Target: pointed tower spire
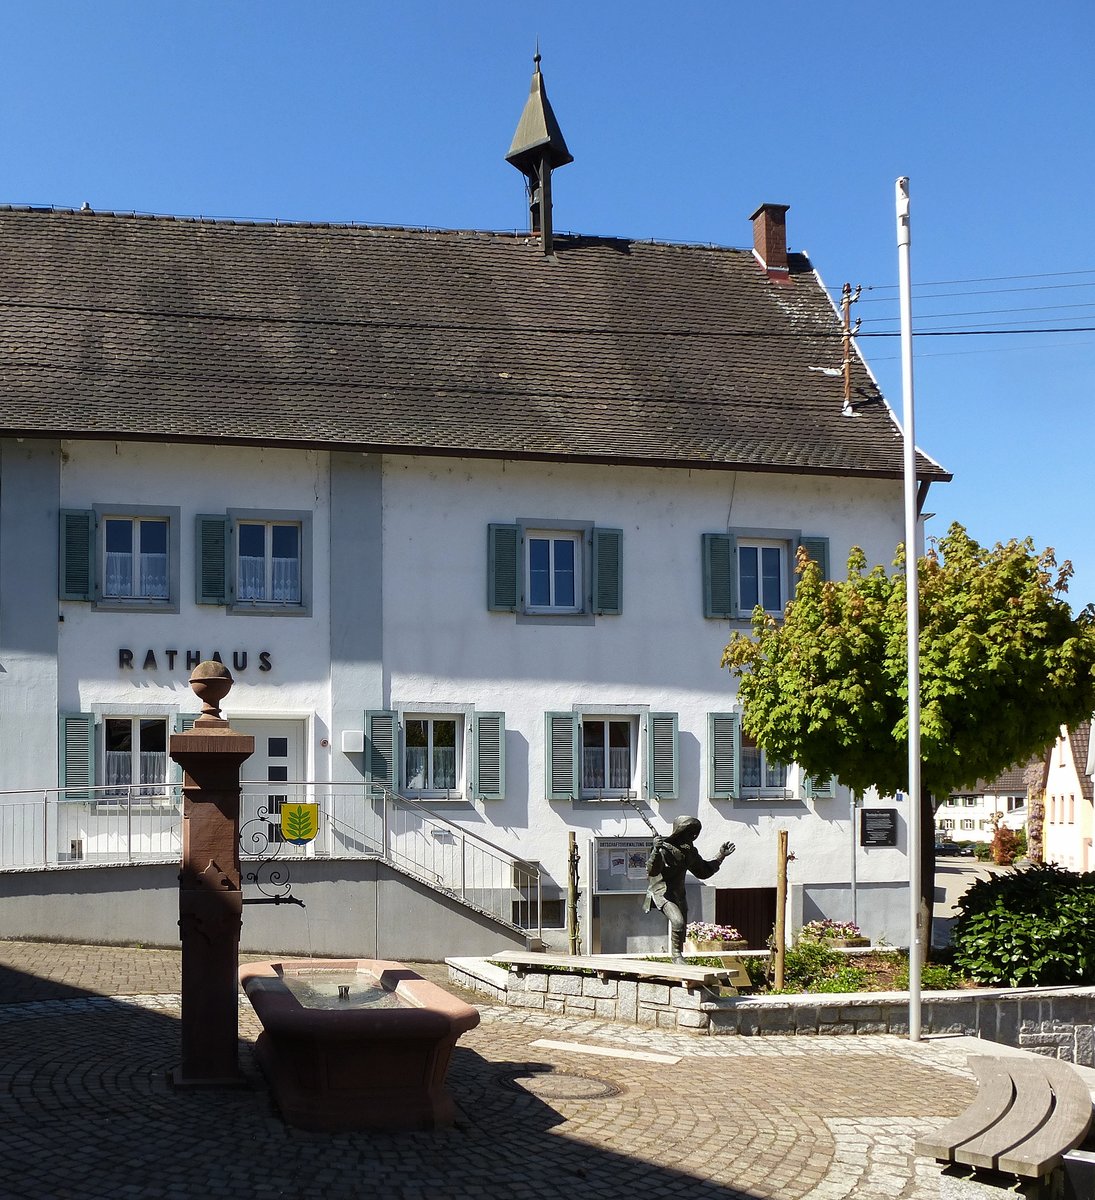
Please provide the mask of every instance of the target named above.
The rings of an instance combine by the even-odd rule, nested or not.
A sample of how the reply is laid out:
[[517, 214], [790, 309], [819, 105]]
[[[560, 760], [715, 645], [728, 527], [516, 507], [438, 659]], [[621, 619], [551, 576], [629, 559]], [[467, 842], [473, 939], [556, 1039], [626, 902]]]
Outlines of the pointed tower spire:
[[530, 92], [516, 130], [506, 159], [527, 177], [530, 202], [531, 231], [541, 236], [543, 254], [550, 255], [553, 251], [551, 187], [551, 171], [573, 161], [547, 96], [540, 68], [541, 58], [537, 41]]

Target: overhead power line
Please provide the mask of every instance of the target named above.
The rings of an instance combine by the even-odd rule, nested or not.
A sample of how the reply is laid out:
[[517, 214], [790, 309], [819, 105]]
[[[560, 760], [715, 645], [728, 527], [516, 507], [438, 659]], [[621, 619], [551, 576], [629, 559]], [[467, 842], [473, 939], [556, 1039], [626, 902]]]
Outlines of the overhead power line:
[[[1036, 279], [1060, 278], [1078, 275], [1095, 275], [1095, 268], [1064, 271], [984, 277], [973, 277], [951, 280], [924, 281], [913, 284], [913, 289], [938, 286], [953, 286], [986, 282], [1003, 282]], [[864, 285], [863, 291], [898, 290], [898, 284], [891, 285]], [[841, 291], [837, 288], [828, 288], [835, 295]]]

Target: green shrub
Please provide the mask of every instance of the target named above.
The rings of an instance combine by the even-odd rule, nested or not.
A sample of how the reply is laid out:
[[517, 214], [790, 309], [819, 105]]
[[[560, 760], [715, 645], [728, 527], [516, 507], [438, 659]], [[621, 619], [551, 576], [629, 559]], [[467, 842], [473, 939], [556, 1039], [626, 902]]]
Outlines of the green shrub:
[[766, 986], [770, 959], [759, 955], [748, 955], [740, 958], [752, 987], [759, 988]]
[[860, 968], [849, 965], [838, 966], [831, 974], [817, 980], [805, 989], [810, 993], [817, 994], [855, 992], [862, 990], [867, 980], [867, 972]]
[[[948, 966], [936, 963], [924, 963], [921, 969], [921, 988], [929, 990], [952, 990], [961, 986], [961, 976]], [[903, 969], [899, 969], [894, 978], [894, 986], [896, 990], [907, 990], [909, 985], [909, 972], [907, 962]]]
[[959, 913], [952, 935], [955, 966], [979, 983], [1012, 986], [1095, 984], [1095, 873], [1077, 874], [1049, 864], [1037, 864], [1024, 869], [977, 880], [958, 902]]
[[822, 942], [806, 940], [786, 950], [784, 965], [784, 990], [790, 992], [807, 991], [812, 984], [830, 974], [843, 962], [843, 957]]
[[981, 862], [991, 862], [993, 859], [993, 851], [991, 843], [974, 843], [974, 854], [977, 860]]

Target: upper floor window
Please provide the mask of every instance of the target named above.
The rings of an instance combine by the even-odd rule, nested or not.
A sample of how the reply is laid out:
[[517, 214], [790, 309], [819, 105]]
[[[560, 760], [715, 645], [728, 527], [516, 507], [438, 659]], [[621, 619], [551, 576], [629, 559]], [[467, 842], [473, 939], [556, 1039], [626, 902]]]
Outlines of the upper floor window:
[[582, 610], [582, 536], [578, 533], [542, 531], [530, 531], [525, 534], [526, 558], [526, 610], [535, 613], [576, 613]]
[[301, 529], [299, 523], [240, 521], [237, 527], [237, 600], [281, 604], [299, 605], [301, 601]]
[[739, 540], [737, 548], [738, 572], [739, 610], [748, 613], [753, 611], [758, 605], [768, 612], [781, 613], [786, 603], [786, 543], [747, 542]]
[[622, 610], [622, 530], [599, 527], [590, 522], [532, 520], [488, 525], [487, 568], [487, 609], [515, 613], [520, 617], [587, 624], [600, 615], [619, 615]]
[[102, 594], [104, 598], [130, 599], [135, 598], [166, 600], [169, 596], [168, 555], [168, 520], [161, 518], [129, 517], [107, 517], [104, 522]]
[[159, 506], [98, 505], [86, 510], [63, 509], [60, 514], [59, 562], [59, 595], [61, 599], [91, 601], [97, 608], [156, 611], [179, 611], [179, 509]]
[[214, 515], [198, 515], [196, 535], [197, 547], [196, 597], [198, 604], [223, 605], [233, 613], [288, 615], [309, 615], [311, 602], [311, 514], [307, 512], [269, 512], [249, 509]]
[[738, 529], [722, 533], [704, 533], [701, 540], [702, 560], [703, 604], [705, 617], [747, 619], [757, 606], [777, 616], [794, 595], [796, 555], [800, 547], [819, 565], [823, 580], [828, 578], [829, 543], [827, 538], [807, 536], [791, 530]]

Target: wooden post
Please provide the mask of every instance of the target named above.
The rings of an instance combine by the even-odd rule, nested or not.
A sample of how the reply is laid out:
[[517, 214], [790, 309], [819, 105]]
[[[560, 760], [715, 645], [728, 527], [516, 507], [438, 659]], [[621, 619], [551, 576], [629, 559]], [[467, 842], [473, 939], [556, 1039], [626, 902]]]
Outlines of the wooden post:
[[579, 938], [578, 933], [577, 894], [578, 866], [579, 858], [574, 830], [568, 832], [568, 881], [567, 904], [567, 919], [569, 950], [570, 955], [577, 955]]
[[779, 830], [777, 837], [777, 891], [776, 902], [774, 986], [781, 990], [784, 984], [786, 941], [786, 908], [787, 888], [788, 830]]

